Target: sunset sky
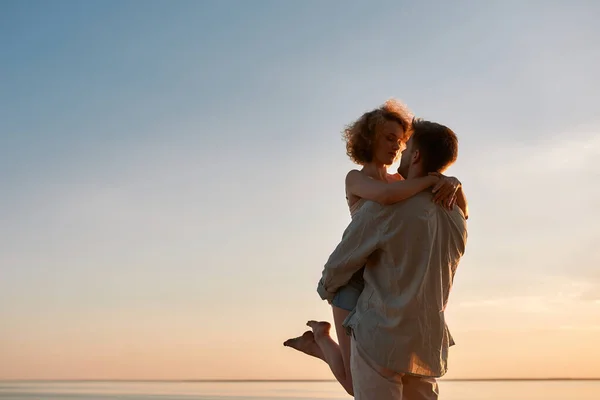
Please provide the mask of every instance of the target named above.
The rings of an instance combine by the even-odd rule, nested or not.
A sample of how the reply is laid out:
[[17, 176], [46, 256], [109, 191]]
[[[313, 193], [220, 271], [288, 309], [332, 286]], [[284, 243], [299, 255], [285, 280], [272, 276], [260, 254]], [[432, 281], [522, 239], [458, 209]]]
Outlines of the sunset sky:
[[600, 377], [600, 169], [596, 161], [600, 159], [600, 2], [590, 1], [276, 1], [7, 1], [0, 2], [0, 365], [0, 379], [332, 379], [326, 365], [280, 345], [285, 339], [303, 333], [307, 319], [331, 320], [331, 309], [315, 292], [323, 265], [351, 218], [344, 197], [344, 176], [354, 166], [347, 157], [340, 133], [344, 125], [391, 97], [402, 99], [419, 116], [449, 125], [460, 138], [460, 158], [448, 173], [461, 179], [470, 202], [469, 241], [446, 312], [457, 345], [451, 349], [448, 378]]

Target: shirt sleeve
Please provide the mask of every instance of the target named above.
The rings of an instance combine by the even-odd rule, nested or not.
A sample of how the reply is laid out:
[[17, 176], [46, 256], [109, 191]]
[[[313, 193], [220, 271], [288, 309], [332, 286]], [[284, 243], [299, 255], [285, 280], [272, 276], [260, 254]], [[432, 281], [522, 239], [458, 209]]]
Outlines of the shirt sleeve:
[[369, 256], [380, 248], [381, 238], [381, 212], [382, 206], [376, 203], [364, 204], [363, 209], [357, 213], [345, 231], [341, 241], [331, 255], [324, 267], [321, 278], [318, 284], [317, 291], [322, 299], [331, 302], [337, 290], [349, 282], [353, 274], [365, 265]]

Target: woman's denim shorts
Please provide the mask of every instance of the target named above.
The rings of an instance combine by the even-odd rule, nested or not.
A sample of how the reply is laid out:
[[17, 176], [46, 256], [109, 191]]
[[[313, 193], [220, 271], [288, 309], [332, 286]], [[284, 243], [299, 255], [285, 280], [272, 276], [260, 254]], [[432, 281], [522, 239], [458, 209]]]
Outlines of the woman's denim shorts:
[[364, 288], [364, 279], [363, 277], [364, 267], [353, 275], [347, 285], [339, 289], [332, 300], [332, 305], [351, 312], [356, 306], [358, 299]]

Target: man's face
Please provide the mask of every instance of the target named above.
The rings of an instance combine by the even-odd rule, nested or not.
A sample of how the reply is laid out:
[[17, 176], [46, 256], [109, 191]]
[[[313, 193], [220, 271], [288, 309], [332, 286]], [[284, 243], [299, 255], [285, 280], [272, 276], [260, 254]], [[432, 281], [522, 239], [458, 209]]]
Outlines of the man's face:
[[407, 142], [405, 148], [401, 152], [401, 159], [400, 164], [398, 169], [398, 173], [405, 179], [408, 177], [410, 169], [412, 163], [413, 149], [413, 141], [411, 136]]

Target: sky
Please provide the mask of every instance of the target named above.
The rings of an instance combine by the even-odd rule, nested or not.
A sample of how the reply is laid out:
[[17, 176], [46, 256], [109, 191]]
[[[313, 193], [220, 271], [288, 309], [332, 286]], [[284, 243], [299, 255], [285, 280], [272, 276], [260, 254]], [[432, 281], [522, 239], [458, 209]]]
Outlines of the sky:
[[7, 0], [0, 3], [0, 317], [0, 379], [332, 379], [326, 364], [283, 347], [283, 340], [303, 333], [307, 319], [332, 320], [330, 307], [315, 292], [322, 267], [351, 219], [344, 196], [344, 176], [354, 166], [347, 157], [341, 135], [342, 127], [392, 97], [405, 101], [416, 115], [450, 126], [460, 138], [459, 160], [447, 173], [460, 178], [470, 203], [469, 240], [450, 298], [446, 316], [457, 345], [451, 349], [448, 378], [600, 377], [600, 230], [600, 176], [596, 162], [600, 154], [600, 24], [600, 3], [593, 1], [300, 1], [27, 1]]

